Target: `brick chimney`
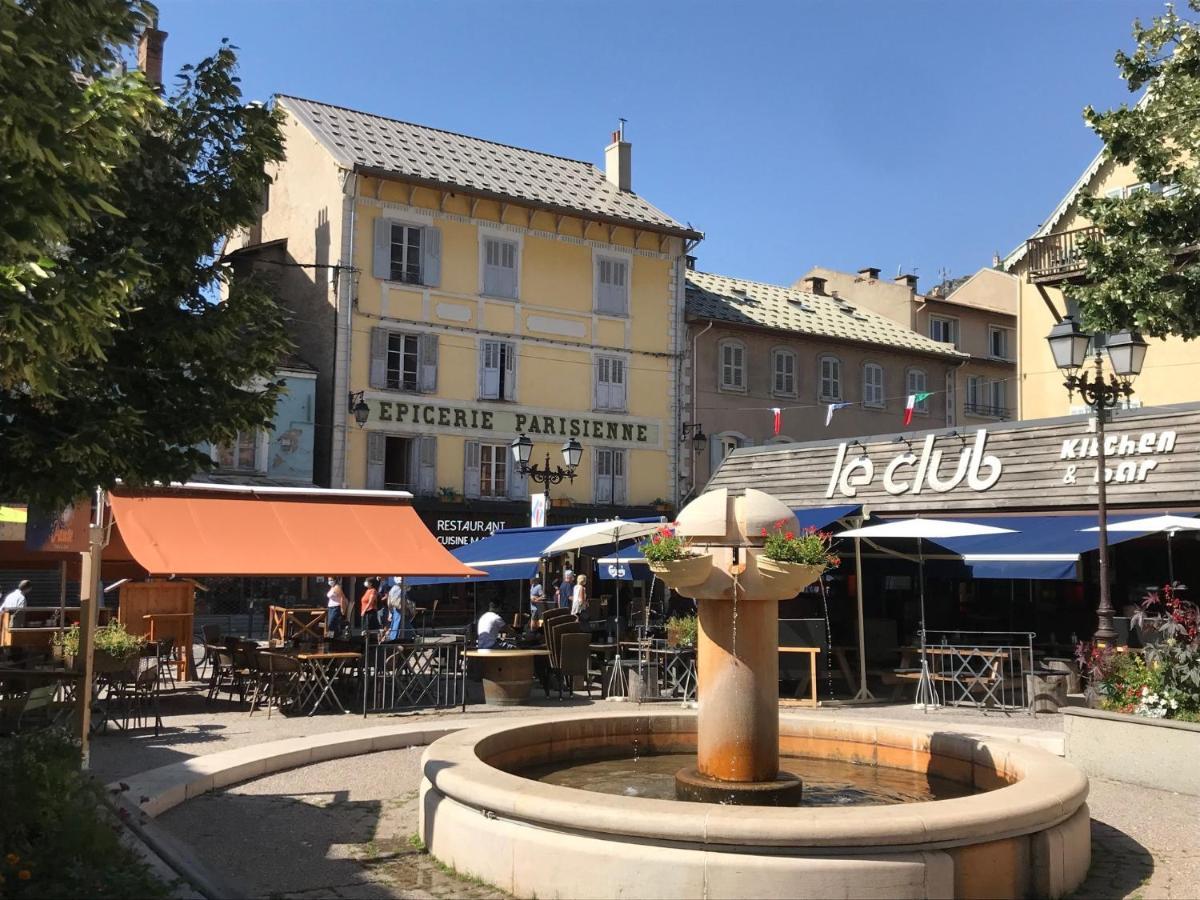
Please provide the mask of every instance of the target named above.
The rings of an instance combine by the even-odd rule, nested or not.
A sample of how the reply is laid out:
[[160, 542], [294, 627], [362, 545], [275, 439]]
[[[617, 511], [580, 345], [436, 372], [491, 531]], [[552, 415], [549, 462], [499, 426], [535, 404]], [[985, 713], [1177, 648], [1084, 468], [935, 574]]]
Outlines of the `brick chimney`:
[[622, 120], [619, 128], [611, 134], [612, 140], [605, 150], [605, 172], [606, 180], [621, 191], [626, 192], [631, 192], [631, 144], [625, 141], [623, 135], [624, 120]]
[[805, 290], [813, 294], [822, 295], [826, 295], [826, 285], [827, 279], [817, 276], [808, 276], [801, 281]]
[[905, 286], [916, 293], [918, 282], [918, 276], [915, 274], [903, 274], [897, 276], [894, 280], [895, 283]]
[[163, 60], [163, 49], [168, 33], [157, 28], [157, 17], [154, 17], [140, 36], [138, 44], [138, 67], [144, 74], [148, 83], [157, 89], [162, 87]]
[[878, 280], [880, 273], [880, 269], [873, 267], [867, 267], [858, 270], [858, 274], [863, 278], [869, 280]]

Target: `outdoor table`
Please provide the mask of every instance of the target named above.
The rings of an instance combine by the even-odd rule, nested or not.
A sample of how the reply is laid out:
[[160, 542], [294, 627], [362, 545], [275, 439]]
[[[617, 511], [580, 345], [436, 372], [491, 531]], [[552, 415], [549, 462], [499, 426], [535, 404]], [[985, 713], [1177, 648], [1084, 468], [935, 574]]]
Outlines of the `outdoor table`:
[[[816, 673], [816, 667], [817, 655], [823, 651], [817, 647], [778, 647], [780, 653], [809, 653], [810, 672], [809, 677], [811, 696], [806, 702], [814, 709], [818, 707], [818, 687]], [[794, 693], [794, 698], [799, 699], [802, 692], [803, 682], [799, 682]]]
[[696, 649], [689, 647], [650, 647], [645, 650], [646, 654], [662, 657], [662, 672], [669, 683], [673, 696], [681, 696], [682, 700], [686, 701], [695, 699], [697, 682], [696, 671]]
[[318, 651], [295, 653], [296, 658], [303, 664], [306, 675], [304, 692], [297, 705], [301, 709], [308, 708], [307, 715], [312, 716], [324, 703], [343, 712], [347, 712], [336, 693], [336, 679], [346, 665], [353, 661], [362, 661], [362, 653], [347, 651]]
[[485, 704], [502, 706], [519, 705], [528, 699], [532, 691], [535, 659], [549, 656], [548, 649], [478, 649], [466, 651], [466, 657], [481, 660]]

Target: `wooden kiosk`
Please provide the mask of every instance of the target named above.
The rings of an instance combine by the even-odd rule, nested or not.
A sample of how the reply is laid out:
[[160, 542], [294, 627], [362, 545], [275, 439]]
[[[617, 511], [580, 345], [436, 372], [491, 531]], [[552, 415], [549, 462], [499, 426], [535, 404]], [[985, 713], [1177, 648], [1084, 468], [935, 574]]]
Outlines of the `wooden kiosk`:
[[150, 643], [173, 637], [177, 654], [177, 680], [194, 679], [194, 665], [191, 652], [193, 637], [195, 597], [195, 584], [190, 580], [175, 580], [154, 579], [143, 582], [130, 581], [120, 585], [118, 619], [130, 634], [143, 635]]

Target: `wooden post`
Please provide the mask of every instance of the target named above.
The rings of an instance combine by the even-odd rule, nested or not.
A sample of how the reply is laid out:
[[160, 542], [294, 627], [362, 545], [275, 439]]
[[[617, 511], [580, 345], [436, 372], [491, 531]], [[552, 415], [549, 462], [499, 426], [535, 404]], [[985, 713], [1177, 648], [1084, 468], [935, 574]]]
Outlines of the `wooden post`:
[[[90, 764], [90, 729], [93, 676], [94, 638], [98, 620], [98, 609], [101, 599], [100, 575], [104, 542], [104, 528], [93, 524], [89, 531], [89, 551], [81, 554], [82, 562], [80, 597], [80, 660], [77, 664], [81, 671], [76, 696], [75, 724], [80, 741], [81, 755], [81, 768], [88, 769]], [[103, 521], [102, 507], [97, 517]]]

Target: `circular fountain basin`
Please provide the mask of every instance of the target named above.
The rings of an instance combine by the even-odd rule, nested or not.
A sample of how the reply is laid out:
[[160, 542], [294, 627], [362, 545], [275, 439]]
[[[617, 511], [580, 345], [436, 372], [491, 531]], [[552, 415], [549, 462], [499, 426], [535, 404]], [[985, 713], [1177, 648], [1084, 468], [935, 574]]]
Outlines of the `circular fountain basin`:
[[[571, 761], [696, 751], [696, 717], [686, 713], [573, 717], [470, 729], [440, 739], [428, 748], [423, 759], [421, 834], [431, 854], [446, 864], [523, 897], [991, 897], [1061, 897], [1082, 882], [1091, 860], [1086, 777], [1070, 763], [1042, 751], [1000, 740], [938, 730], [820, 719], [781, 719], [780, 752], [784, 756], [905, 770], [981, 792], [949, 799], [886, 805], [781, 808], [737, 806], [613, 795], [532, 780], [514, 772]], [[803, 759], [788, 762], [803, 778]]]

